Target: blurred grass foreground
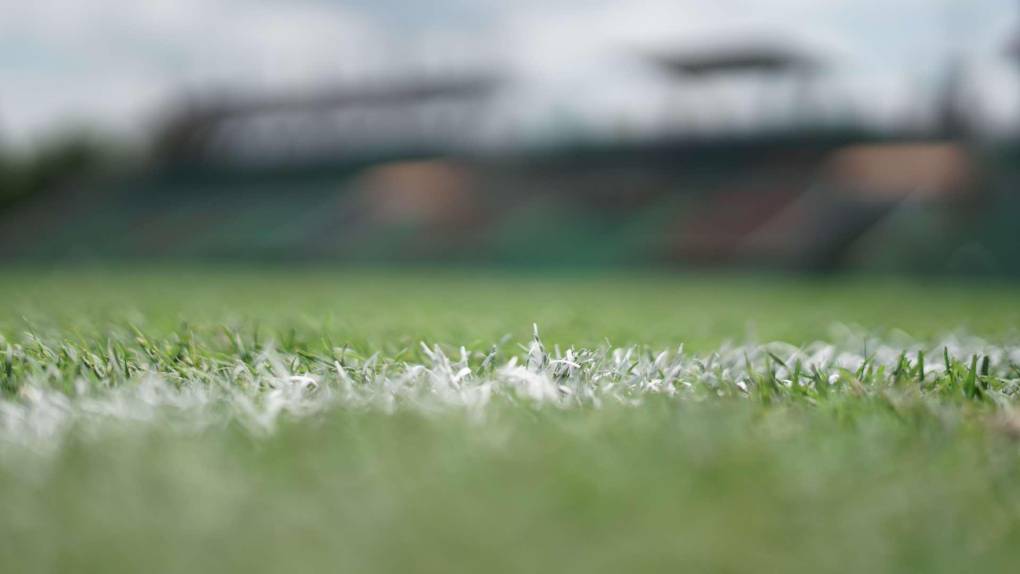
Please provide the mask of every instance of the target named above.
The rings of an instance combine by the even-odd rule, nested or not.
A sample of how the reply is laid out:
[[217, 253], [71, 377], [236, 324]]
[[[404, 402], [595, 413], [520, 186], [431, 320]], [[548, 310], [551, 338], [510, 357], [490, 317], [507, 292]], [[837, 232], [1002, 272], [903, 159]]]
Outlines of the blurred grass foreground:
[[1020, 390], [1020, 348], [1015, 331], [1020, 305], [1013, 286], [947, 285], [920, 289], [912, 283], [585, 274], [556, 276], [327, 270], [91, 269], [48, 271], [22, 267], [0, 278], [0, 283], [0, 449], [0, 570], [15, 572], [92, 571], [114, 572], [270, 572], [293, 568], [382, 572], [667, 570], [835, 572], [1004, 571], [1019, 559], [1020, 517], [1017, 394]]

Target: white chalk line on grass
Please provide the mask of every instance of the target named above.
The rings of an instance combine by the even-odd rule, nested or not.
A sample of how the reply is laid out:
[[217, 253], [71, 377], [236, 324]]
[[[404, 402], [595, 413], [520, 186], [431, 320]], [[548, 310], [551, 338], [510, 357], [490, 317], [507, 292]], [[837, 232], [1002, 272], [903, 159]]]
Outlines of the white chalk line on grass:
[[925, 353], [924, 380], [946, 373], [944, 354], [964, 364], [987, 357], [988, 376], [999, 382], [989, 398], [1008, 406], [1020, 387], [1020, 346], [996, 344], [969, 335], [950, 335], [926, 344], [899, 337], [886, 341], [847, 331], [835, 342], [816, 342], [800, 347], [784, 343], [725, 345], [710, 353], [690, 353], [681, 348], [661, 349], [603, 346], [590, 349], [547, 349], [536, 333], [534, 340], [512, 353], [477, 353], [422, 344], [423, 362], [409, 362], [377, 356], [357, 360], [305, 362], [302, 372], [291, 372], [295, 357], [268, 347], [250, 361], [224, 358], [193, 380], [180, 380], [179, 375], [155, 370], [135, 373], [129, 382], [105, 385], [78, 379], [69, 385], [53, 370], [42, 369], [21, 381], [15, 395], [0, 399], [0, 447], [23, 447], [42, 452], [56, 450], [70, 432], [88, 433], [112, 424], [140, 423], [189, 432], [235, 423], [256, 435], [271, 434], [283, 417], [304, 418], [338, 408], [393, 412], [403, 408], [438, 414], [455, 408], [484, 421], [486, 408], [496, 400], [539, 408], [598, 408], [608, 404], [635, 405], [652, 396], [688, 401], [752, 396], [753, 387], [768, 372], [780, 391], [794, 386], [837, 385], [855, 376], [865, 365], [875, 386], [863, 386], [854, 392], [880, 392], [882, 382], [892, 380], [897, 370], [917, 368], [919, 353]]

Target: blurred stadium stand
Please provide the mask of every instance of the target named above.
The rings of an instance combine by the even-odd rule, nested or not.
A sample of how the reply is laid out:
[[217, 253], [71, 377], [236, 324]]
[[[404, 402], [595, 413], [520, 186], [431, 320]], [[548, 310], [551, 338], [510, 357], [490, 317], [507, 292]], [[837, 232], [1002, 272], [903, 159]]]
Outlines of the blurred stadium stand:
[[145, 169], [115, 178], [59, 187], [0, 211], [0, 255], [13, 259], [141, 258], [368, 263], [429, 263], [567, 266], [603, 265], [678, 268], [731, 266], [821, 271], [846, 269], [1020, 275], [1020, 234], [1013, 219], [1018, 212], [1016, 143], [971, 138], [951, 74], [938, 123], [920, 128], [874, 128], [855, 123], [812, 122], [811, 83], [826, 69], [819, 60], [786, 47], [761, 45], [686, 53], [664, 52], [645, 57], [648, 64], [680, 85], [736, 74], [752, 74], [769, 87], [785, 81], [796, 87], [786, 107], [787, 124], [737, 132], [677, 129], [665, 134], [624, 141], [582, 141], [538, 148], [494, 149], [483, 145], [478, 131], [505, 82], [492, 74], [323, 89], [297, 93], [253, 95], [223, 93], [185, 102], [165, 116], [153, 138], [153, 157]]

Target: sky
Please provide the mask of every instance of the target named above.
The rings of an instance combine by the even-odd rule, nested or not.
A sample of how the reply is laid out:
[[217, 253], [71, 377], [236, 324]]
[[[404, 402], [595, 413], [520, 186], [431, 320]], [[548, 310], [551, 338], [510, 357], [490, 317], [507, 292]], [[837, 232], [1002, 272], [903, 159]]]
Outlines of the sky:
[[[1020, 80], [1002, 53], [1020, 22], [1017, 0], [159, 0], [0, 0], [5, 3], [0, 21], [0, 143], [23, 146], [71, 128], [94, 128], [127, 135], [143, 135], [166, 106], [185, 95], [225, 87], [256, 92], [389, 78], [405, 73], [426, 74], [495, 68], [513, 79], [502, 106], [503, 122], [536, 132], [564, 122], [597, 129], [624, 122], [635, 125], [659, 122], [665, 81], [641, 62], [640, 54], [754, 40], [782, 41], [822, 56], [828, 70], [823, 90], [872, 118], [901, 117], [929, 97], [949, 53], [964, 61], [979, 113], [991, 127], [1017, 114]], [[706, 116], [738, 116], [749, 108], [744, 87], [724, 88], [694, 98]]]

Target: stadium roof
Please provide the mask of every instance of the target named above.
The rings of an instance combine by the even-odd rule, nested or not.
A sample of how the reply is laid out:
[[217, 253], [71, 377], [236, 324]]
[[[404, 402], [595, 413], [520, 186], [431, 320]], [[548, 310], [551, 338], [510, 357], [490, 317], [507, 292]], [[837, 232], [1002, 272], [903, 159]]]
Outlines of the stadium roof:
[[339, 109], [351, 106], [370, 106], [379, 107], [394, 106], [434, 99], [469, 99], [482, 98], [492, 94], [501, 82], [494, 76], [477, 75], [456, 77], [421, 79], [372, 85], [350, 86], [327, 86], [318, 89], [252, 96], [248, 94], [214, 94], [189, 112], [196, 112], [206, 118], [223, 119], [282, 111], [317, 111]]
[[471, 103], [484, 100], [500, 88], [501, 79], [493, 75], [465, 75], [442, 78], [407, 79], [397, 82], [347, 86], [324, 86], [317, 89], [261, 94], [234, 92], [211, 93], [200, 99], [186, 100], [168, 115], [158, 130], [155, 137], [157, 155], [167, 158], [191, 157], [209, 142], [211, 134], [229, 122], [256, 120], [260, 117], [289, 113], [323, 115], [346, 109], [396, 109], [435, 101]]
[[813, 72], [821, 66], [816, 60], [793, 49], [767, 45], [746, 45], [742, 46], [687, 52], [660, 53], [650, 56], [651, 63], [671, 75], [680, 76], [700, 76], [716, 74], [753, 71], [772, 72]]

